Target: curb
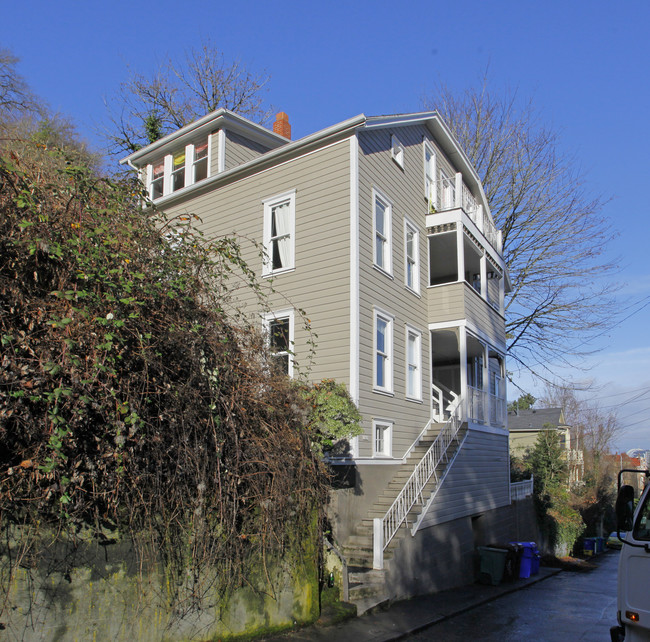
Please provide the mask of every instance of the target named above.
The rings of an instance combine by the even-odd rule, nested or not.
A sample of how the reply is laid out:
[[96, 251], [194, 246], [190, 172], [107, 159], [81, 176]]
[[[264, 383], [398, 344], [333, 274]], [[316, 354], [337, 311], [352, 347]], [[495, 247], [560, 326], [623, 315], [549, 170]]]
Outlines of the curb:
[[541, 582], [549, 578], [564, 572], [563, 569], [555, 568], [551, 568], [542, 576], [531, 578], [524, 585], [512, 586], [498, 593], [473, 602], [451, 613], [441, 616], [436, 617], [425, 623], [421, 623], [409, 630], [403, 631], [389, 640], [398, 640], [417, 633], [431, 626], [445, 621], [484, 605], [494, 601], [502, 597], [519, 591]]

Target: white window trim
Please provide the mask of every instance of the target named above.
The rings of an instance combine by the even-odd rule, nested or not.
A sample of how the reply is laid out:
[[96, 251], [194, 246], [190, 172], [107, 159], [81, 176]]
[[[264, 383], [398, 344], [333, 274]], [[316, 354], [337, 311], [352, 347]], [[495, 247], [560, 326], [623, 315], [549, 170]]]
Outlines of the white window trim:
[[[196, 144], [191, 144], [186, 147], [186, 169], [189, 170], [189, 174], [186, 174], [186, 186], [196, 184], [194, 179], [196, 159], [195, 155], [196, 151]], [[211, 153], [211, 142], [212, 136], [207, 136], [207, 153], [205, 158], [207, 166], [206, 173], [206, 179], [201, 180], [206, 180], [210, 175]], [[190, 161], [188, 165], [187, 161], [188, 157]]]
[[[416, 225], [406, 218], [404, 220], [404, 281], [407, 288], [416, 294], [420, 295], [420, 232]], [[409, 286], [408, 279], [408, 270], [409, 260], [407, 249], [407, 237], [409, 230], [413, 232], [414, 236], [414, 245], [413, 284]]]
[[[372, 420], [372, 454], [373, 458], [392, 458], [392, 441], [394, 422], [392, 421], [377, 418]], [[378, 427], [383, 427], [383, 447], [379, 452], [377, 449], [377, 441], [376, 436]]]
[[[268, 346], [270, 346], [270, 325], [272, 321], [289, 318], [289, 341], [290, 349], [288, 352], [288, 376], [293, 378], [294, 368], [294, 348], [295, 344], [294, 335], [294, 319], [295, 315], [293, 309], [284, 309], [263, 314], [262, 316], [263, 330]], [[273, 353], [278, 355], [284, 353]]]
[[391, 134], [391, 154], [393, 159], [398, 166], [402, 169], [404, 169], [405, 148], [399, 139], [395, 134]]
[[[407, 400], [422, 402], [422, 332], [413, 326], [406, 324], [405, 333], [405, 394]], [[409, 342], [411, 337], [415, 338], [416, 361], [415, 365], [417, 374], [415, 385], [417, 390], [409, 391], [409, 370], [410, 366], [409, 357]]]
[[[394, 317], [388, 313], [375, 308], [373, 320], [373, 391], [389, 394], [393, 395], [393, 353]], [[387, 325], [385, 342], [387, 347], [382, 355], [385, 356], [385, 380], [381, 386], [378, 382], [377, 359], [378, 353], [377, 336], [378, 320], [382, 319]]]
[[[428, 202], [432, 202], [434, 206], [437, 202], [437, 182], [436, 178], [437, 168], [437, 159], [435, 150], [432, 144], [426, 139], [424, 142], [423, 161], [424, 175], [424, 194]], [[431, 156], [432, 171], [427, 173], [427, 151]], [[431, 182], [431, 187], [428, 189], [427, 181], [428, 175]]]
[[[295, 269], [295, 204], [296, 190], [294, 189], [261, 201], [264, 207], [264, 224], [263, 237], [264, 253], [262, 275], [265, 276], [275, 275], [291, 271]], [[286, 202], [289, 202], [289, 239], [290, 237], [289, 250], [290, 254], [288, 264], [280, 269], [272, 269], [271, 256], [271, 216], [273, 208]]]
[[[172, 194], [177, 193], [191, 185], [195, 184], [194, 179], [194, 156], [195, 144], [192, 143], [177, 149], [171, 153], [165, 154], [162, 160], [164, 167], [162, 196], [158, 197], [158, 200]], [[181, 152], [184, 149], [185, 156], [184, 171], [184, 186], [172, 192], [173, 157]], [[146, 191], [152, 201], [152, 192], [153, 168], [159, 161], [152, 163], [148, 163], [146, 170]], [[206, 179], [210, 177], [210, 172], [212, 149], [212, 135], [207, 135], [207, 172]]]
[[[376, 268], [387, 275], [392, 277], [392, 202], [387, 198], [377, 189], [373, 187], [372, 196], [372, 210], [373, 232], [372, 242], [373, 244], [373, 263]], [[376, 226], [376, 204], [379, 199], [385, 206], [385, 229], [386, 233], [384, 236], [385, 248], [384, 265], [379, 265], [377, 254], [377, 238], [378, 232]]]

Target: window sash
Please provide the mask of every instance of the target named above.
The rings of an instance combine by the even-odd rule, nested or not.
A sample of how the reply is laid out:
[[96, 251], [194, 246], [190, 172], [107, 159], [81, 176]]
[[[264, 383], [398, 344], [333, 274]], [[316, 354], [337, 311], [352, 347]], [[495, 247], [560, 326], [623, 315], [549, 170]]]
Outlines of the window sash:
[[392, 441], [392, 423], [384, 421], [373, 421], [373, 456], [378, 457], [391, 457]]
[[377, 194], [374, 194], [374, 213], [373, 217], [374, 229], [374, 261], [375, 265], [387, 273], [391, 272], [391, 205]]
[[375, 318], [375, 346], [374, 344], [375, 358], [374, 387], [377, 389], [388, 392], [392, 392], [392, 358], [393, 342], [392, 338], [393, 328], [393, 322], [391, 318], [376, 313]]
[[267, 344], [272, 360], [282, 372], [288, 376], [293, 376], [294, 319], [292, 309], [265, 314], [263, 318], [263, 326]]
[[406, 286], [415, 292], [419, 292], [419, 233], [416, 228], [407, 221], [405, 221], [405, 282]]
[[414, 399], [421, 400], [422, 393], [421, 374], [421, 334], [413, 330], [407, 329], [406, 346], [406, 396]]
[[265, 253], [263, 269], [263, 274], [268, 275], [278, 272], [293, 269], [295, 258], [295, 192], [264, 201], [264, 249]]

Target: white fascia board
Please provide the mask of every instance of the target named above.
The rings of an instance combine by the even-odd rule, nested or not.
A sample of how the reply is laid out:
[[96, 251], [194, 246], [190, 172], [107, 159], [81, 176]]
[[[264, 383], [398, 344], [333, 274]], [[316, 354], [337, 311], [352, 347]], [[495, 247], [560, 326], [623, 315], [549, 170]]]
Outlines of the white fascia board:
[[459, 170], [472, 190], [478, 193], [480, 202], [491, 217], [490, 208], [477, 172], [438, 111], [423, 112], [390, 116], [368, 117], [365, 129], [371, 129], [425, 124], [437, 142]]
[[166, 205], [192, 192], [204, 191], [214, 186], [235, 180], [241, 175], [245, 175], [263, 169], [267, 166], [277, 166], [287, 158], [296, 157], [309, 152], [316, 147], [324, 146], [329, 143], [331, 139], [354, 131], [366, 121], [366, 117], [362, 114], [320, 131], [267, 152], [247, 162], [220, 173], [215, 174], [193, 185], [156, 200], [156, 206]]
[[460, 319], [451, 321], [430, 323], [426, 326], [429, 331], [446, 330], [451, 330], [463, 328], [477, 339], [486, 345], [495, 350], [505, 358], [507, 355], [507, 347], [505, 341], [496, 341], [485, 333], [481, 328], [477, 327], [474, 323], [467, 319]]
[[510, 279], [503, 256], [498, 253], [488, 241], [483, 232], [477, 226], [471, 218], [460, 208], [439, 212], [426, 215], [425, 222], [427, 229], [431, 227], [436, 227], [460, 222], [477, 238], [481, 240], [482, 247], [492, 260], [504, 273]]
[[223, 108], [215, 111], [199, 119], [120, 160], [120, 164], [127, 164], [138, 167], [145, 163], [153, 156], [159, 154], [160, 150], [170, 145], [181, 145], [190, 139], [205, 133], [206, 135], [215, 129], [224, 128], [243, 135], [255, 141], [273, 148], [287, 144], [289, 140], [258, 124]]

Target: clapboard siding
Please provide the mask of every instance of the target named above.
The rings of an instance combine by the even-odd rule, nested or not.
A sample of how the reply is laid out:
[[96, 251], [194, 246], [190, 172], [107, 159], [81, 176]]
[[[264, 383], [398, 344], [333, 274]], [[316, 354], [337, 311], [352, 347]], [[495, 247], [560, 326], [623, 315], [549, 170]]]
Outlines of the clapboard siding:
[[[402, 127], [392, 131], [384, 130], [365, 132], [359, 135], [360, 157], [359, 161], [360, 311], [360, 407], [365, 420], [366, 438], [359, 441], [359, 455], [365, 457], [372, 456], [372, 418], [390, 419], [394, 422], [392, 453], [394, 457], [402, 457], [430, 419], [430, 346], [424, 285], [426, 281], [426, 242], [423, 151], [422, 143], [425, 133], [422, 127]], [[393, 315], [393, 394], [390, 396], [373, 391], [374, 339], [374, 314], [375, 308]], [[373, 266], [373, 189], [378, 191], [391, 202], [392, 275], [388, 276]], [[421, 332], [422, 403], [406, 400], [406, 327], [407, 323]], [[419, 230], [420, 297], [405, 287], [405, 245], [404, 222], [405, 218]], [[405, 148], [404, 169], [400, 168], [390, 156], [391, 133], [395, 133]]]
[[473, 515], [507, 505], [509, 501], [508, 436], [473, 430], [469, 430], [467, 438], [453, 466], [441, 487], [430, 509], [421, 524], [421, 528], [425, 528], [466, 516]]
[[468, 283], [464, 283], [464, 292], [466, 319], [476, 327], [480, 328], [486, 337], [495, 345], [502, 345], [505, 337], [505, 319], [481, 297], [479, 293], [472, 287]]
[[269, 148], [243, 137], [233, 132], [226, 131], [225, 156], [225, 169], [226, 171], [253, 159], [268, 151]]
[[[273, 286], [278, 292], [269, 294], [270, 308], [277, 310], [293, 307], [303, 309], [314, 333], [318, 335], [314, 369], [310, 376], [314, 379], [330, 377], [349, 383], [350, 343], [349, 339], [350, 257], [349, 223], [350, 209], [349, 144], [346, 140], [195, 197], [170, 209], [168, 214], [193, 213], [200, 217], [204, 233], [210, 238], [233, 234], [243, 235], [240, 240], [244, 259], [259, 276], [262, 271], [262, 258], [251, 240], [261, 243], [263, 236], [263, 200], [295, 189], [296, 222], [295, 233], [295, 270], [275, 276]], [[303, 367], [307, 361], [309, 335], [296, 313], [295, 326], [296, 358]], [[236, 294], [253, 317], [259, 313], [253, 294], [242, 288]], [[260, 278], [264, 286], [269, 284], [268, 279]]]
[[456, 283], [434, 286], [427, 288], [428, 308], [428, 318], [430, 323], [441, 323], [457, 321], [465, 318], [465, 298], [464, 294], [465, 282], [456, 282]]
[[494, 345], [502, 345], [505, 332], [505, 319], [482, 298], [479, 293], [466, 282], [457, 282], [427, 288], [428, 300], [428, 317], [430, 323], [449, 323], [464, 319], [468, 321], [469, 325], [480, 329], [483, 335]]

